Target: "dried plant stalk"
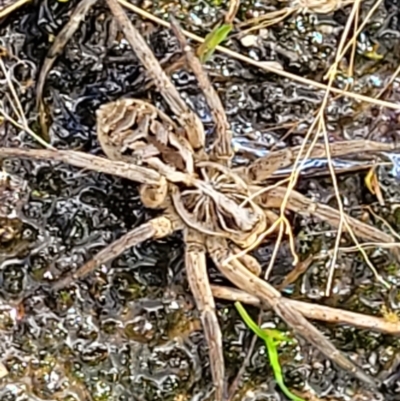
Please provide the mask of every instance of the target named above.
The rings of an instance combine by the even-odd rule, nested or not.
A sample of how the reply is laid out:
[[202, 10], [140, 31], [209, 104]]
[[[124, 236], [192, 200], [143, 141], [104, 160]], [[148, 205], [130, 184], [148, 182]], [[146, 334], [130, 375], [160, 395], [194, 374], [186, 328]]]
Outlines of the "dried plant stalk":
[[90, 9], [98, 0], [81, 0], [73, 12], [67, 24], [65, 25], [57, 36], [49, 50], [41, 69], [38, 79], [36, 89], [36, 98], [37, 106], [41, 105], [44, 87], [47, 76], [51, 69], [57, 57], [63, 50], [66, 44], [76, 31]]
[[[307, 318], [331, 323], [351, 325], [361, 329], [367, 329], [393, 335], [400, 335], [400, 322], [394, 322], [388, 321], [382, 318], [326, 306], [318, 304], [286, 299], [286, 302]], [[262, 308], [266, 305], [256, 296], [241, 290], [234, 288], [219, 286], [215, 285], [211, 285], [212, 292], [214, 297], [234, 302], [236, 301]]]

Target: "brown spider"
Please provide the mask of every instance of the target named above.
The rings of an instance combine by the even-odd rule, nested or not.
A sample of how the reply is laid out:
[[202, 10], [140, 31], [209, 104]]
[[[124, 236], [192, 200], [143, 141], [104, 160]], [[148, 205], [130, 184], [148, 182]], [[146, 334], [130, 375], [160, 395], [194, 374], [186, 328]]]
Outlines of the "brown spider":
[[[231, 132], [221, 101], [209, 81], [200, 63], [187, 44], [177, 23], [173, 21], [172, 26], [184, 53], [186, 62], [195, 75], [212, 111], [216, 137], [210, 151], [206, 153], [204, 130], [199, 118], [185, 103], [140, 34], [133, 26], [119, 4], [114, 0], [106, 0], [126, 37], [165, 100], [179, 124], [149, 103], [135, 99], [123, 99], [101, 106], [97, 112], [97, 135], [107, 159], [74, 151], [36, 150], [0, 148], [0, 155], [4, 157], [28, 157], [38, 159], [46, 158], [61, 161], [76, 166], [123, 177], [141, 183], [140, 190], [141, 200], [146, 207], [163, 210], [161, 215], [134, 229], [101, 251], [74, 273], [55, 282], [54, 289], [65, 287], [116, 257], [129, 248], [151, 238], [162, 238], [182, 229], [186, 246], [185, 260], [189, 284], [199, 310], [205, 335], [209, 348], [211, 371], [215, 387], [215, 401], [223, 400], [225, 391], [225, 376], [221, 332], [216, 315], [215, 304], [207, 273], [206, 254], [209, 254], [223, 275], [242, 290], [255, 295], [277, 313], [292, 328], [340, 366], [374, 387], [375, 381], [341, 353], [274, 288], [258, 276], [261, 270], [257, 260], [242, 251], [256, 244], [271, 231], [271, 226], [276, 218], [270, 209], [279, 207], [286, 189], [278, 186], [265, 193], [261, 185], [278, 168], [291, 165], [299, 153], [299, 148], [273, 152], [269, 156], [259, 159], [245, 168], [232, 168]], [[297, 213], [312, 214], [338, 227], [340, 219], [339, 212], [327, 206], [316, 204], [293, 190], [287, 202], [287, 208]], [[362, 151], [388, 151], [392, 146], [375, 142], [351, 141], [331, 144], [331, 155], [336, 156]], [[347, 216], [356, 235], [374, 241], [394, 242], [391, 236]], [[325, 157], [325, 147], [317, 144], [311, 152], [311, 157]]]

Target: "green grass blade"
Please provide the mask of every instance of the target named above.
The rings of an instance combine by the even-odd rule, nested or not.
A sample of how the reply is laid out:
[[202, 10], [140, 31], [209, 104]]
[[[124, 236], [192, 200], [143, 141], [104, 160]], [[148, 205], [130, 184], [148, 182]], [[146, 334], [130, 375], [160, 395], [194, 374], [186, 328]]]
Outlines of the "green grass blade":
[[248, 314], [247, 312], [240, 302], [235, 302], [235, 306], [239, 314], [247, 326], [260, 338], [265, 342], [267, 349], [269, 359], [274, 375], [276, 381], [278, 385], [284, 394], [289, 398], [294, 401], [305, 401], [304, 399], [297, 396], [292, 393], [285, 385], [281, 367], [279, 362], [279, 358], [277, 348], [274, 339], [280, 341], [279, 337], [281, 338], [285, 338], [285, 336], [278, 336], [275, 332], [277, 330], [264, 330], [260, 328]]
[[197, 55], [202, 63], [203, 63], [209, 60], [211, 56], [214, 52], [217, 46], [225, 40], [232, 29], [234, 25], [230, 24], [223, 24], [223, 25], [215, 27], [205, 38], [204, 42], [199, 46], [197, 51]]

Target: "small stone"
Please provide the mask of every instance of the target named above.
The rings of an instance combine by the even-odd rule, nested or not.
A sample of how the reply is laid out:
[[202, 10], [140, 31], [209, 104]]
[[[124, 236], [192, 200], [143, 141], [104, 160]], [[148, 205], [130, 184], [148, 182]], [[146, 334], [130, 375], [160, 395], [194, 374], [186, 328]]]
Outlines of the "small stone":
[[240, 41], [243, 46], [248, 47], [256, 46], [257, 45], [257, 41], [258, 37], [255, 35], [249, 34], [251, 35], [247, 35], [241, 38]]
[[4, 364], [1, 361], [0, 364], [0, 379], [1, 379], [8, 375], [8, 371]]
[[283, 70], [283, 66], [278, 62], [272, 61], [262, 61], [258, 63], [260, 67], [268, 69]]

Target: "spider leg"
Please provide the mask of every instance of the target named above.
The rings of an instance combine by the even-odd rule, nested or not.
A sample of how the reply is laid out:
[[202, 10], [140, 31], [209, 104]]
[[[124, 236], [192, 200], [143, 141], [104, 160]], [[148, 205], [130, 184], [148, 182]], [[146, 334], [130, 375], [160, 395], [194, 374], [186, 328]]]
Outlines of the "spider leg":
[[228, 250], [226, 241], [222, 239], [214, 237], [207, 237], [207, 249], [221, 273], [240, 289], [256, 296], [261, 300], [274, 309], [277, 315], [283, 319], [294, 331], [308, 341], [327, 357], [335, 362], [338, 366], [351, 373], [357, 378], [372, 386], [376, 387], [375, 381], [340, 352], [335, 347], [323, 334], [304, 318], [304, 316], [285, 300], [278, 291], [265, 281], [254, 275], [237, 259], [233, 260], [229, 263], [224, 262], [227, 258], [231, 256]]
[[186, 246], [185, 261], [188, 281], [198, 309], [200, 311], [202, 324], [209, 351], [210, 366], [216, 393], [215, 392], [215, 401], [222, 401], [224, 397], [225, 387], [225, 367], [223, 355], [222, 340], [222, 333], [216, 316], [215, 303], [207, 273], [205, 241], [203, 235], [189, 228], [184, 230], [184, 234]]
[[[256, 160], [247, 167], [234, 169], [235, 172], [240, 172], [250, 178], [254, 183], [258, 183], [270, 178], [273, 173], [282, 168], [288, 167], [293, 164], [299, 155], [301, 150], [301, 146], [291, 148], [283, 149], [271, 152], [267, 155]], [[392, 144], [364, 140], [352, 140], [335, 142], [329, 144], [330, 148], [331, 157], [336, 157], [345, 156], [351, 154], [363, 154], [366, 152], [383, 152], [392, 150], [396, 147]], [[325, 144], [318, 143], [310, 151], [309, 159], [322, 158], [326, 158], [326, 151]], [[301, 161], [309, 150], [307, 145], [301, 152], [303, 156]]]
[[[341, 217], [339, 211], [327, 205], [317, 203], [302, 195], [293, 189], [290, 193], [287, 204], [287, 209], [302, 215], [312, 215], [323, 221], [327, 222], [335, 228], [339, 226]], [[375, 227], [362, 222], [352, 217], [347, 216], [347, 220], [355, 235], [365, 240], [380, 243], [384, 242], [392, 244], [397, 241], [390, 235], [380, 230]], [[282, 187], [276, 187], [255, 201], [263, 208], [267, 209], [276, 208], [280, 208], [282, 200], [286, 193], [286, 188]], [[397, 247], [391, 247], [391, 251], [400, 259], [400, 242]], [[256, 190], [256, 186], [251, 188]]]
[[165, 215], [163, 215], [149, 221], [130, 231], [100, 251], [90, 260], [82, 266], [73, 274], [69, 274], [55, 282], [52, 287], [54, 290], [58, 290], [68, 286], [72, 283], [84, 277], [101, 265], [117, 257], [128, 249], [150, 239], [159, 239], [165, 237], [182, 228], [178, 220]]
[[191, 47], [189, 46], [177, 20], [171, 16], [171, 27], [180, 44], [183, 51], [188, 65], [196, 77], [200, 87], [203, 92], [212, 114], [212, 116], [216, 126], [216, 138], [213, 147], [213, 154], [220, 162], [224, 161], [229, 163], [233, 155], [232, 147], [231, 143], [232, 139], [232, 135], [223, 105], [217, 92], [212, 85], [200, 61], [195, 55]]
[[205, 139], [204, 129], [201, 121], [197, 114], [192, 111], [184, 101], [168, 76], [165, 72], [142, 36], [133, 25], [117, 0], [106, 0], [109, 7], [129, 43], [139, 59], [146, 69], [148, 74], [154, 81], [157, 88], [182, 126], [186, 129], [186, 134], [190, 143], [196, 150], [204, 147]]
[[[239, 261], [251, 272], [258, 277], [261, 275], [262, 269], [257, 259], [249, 254], [245, 254], [238, 257]], [[235, 245], [231, 245], [232, 250], [235, 254], [239, 254], [241, 251], [241, 249]]]
[[0, 158], [13, 157], [18, 157], [39, 160], [46, 159], [65, 163], [70, 165], [103, 173], [117, 176], [141, 183], [156, 185], [160, 184], [161, 175], [154, 170], [121, 161], [115, 161], [77, 151], [67, 150], [33, 149], [11, 148], [0, 148]]

